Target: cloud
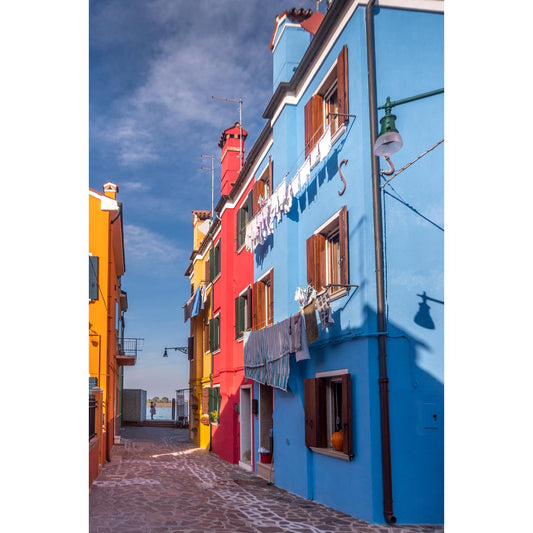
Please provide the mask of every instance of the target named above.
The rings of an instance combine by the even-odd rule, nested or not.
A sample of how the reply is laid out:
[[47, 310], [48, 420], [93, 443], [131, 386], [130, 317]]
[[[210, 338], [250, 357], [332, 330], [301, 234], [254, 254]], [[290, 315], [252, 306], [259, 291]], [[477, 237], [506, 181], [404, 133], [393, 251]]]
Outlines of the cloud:
[[[116, 147], [116, 155], [121, 165], [130, 166], [156, 161], [178, 144], [198, 147], [208, 131], [214, 146], [222, 130], [239, 119], [239, 105], [213, 100], [212, 96], [243, 100], [243, 124], [248, 129], [260, 131], [264, 125], [262, 113], [271, 95], [271, 81], [264, 79], [264, 72], [269, 72], [272, 59], [268, 46], [274, 22], [273, 14], [264, 22], [264, 7], [260, 3], [247, 1], [227, 3], [199, 2], [192, 7], [181, 2], [158, 0], [144, 5], [145, 17], [151, 24], [151, 34], [156, 27], [160, 36], [152, 46], [149, 57], [144, 57], [143, 77], [134, 88], [115, 102], [113, 113], [106, 115], [104, 129], [95, 129], [96, 136]], [[125, 44], [131, 39], [128, 21], [121, 21], [118, 29], [125, 32]], [[260, 38], [249, 33], [259, 25], [264, 30]], [[237, 21], [249, 21], [243, 25]], [[276, 9], [272, 4], [269, 11]], [[112, 32], [108, 24], [107, 31]]]
[[188, 254], [165, 237], [139, 225], [129, 224], [124, 224], [124, 234], [126, 261], [127, 268], [149, 275], [158, 275], [162, 269], [166, 269], [170, 267], [174, 269], [177, 262], [185, 259]]

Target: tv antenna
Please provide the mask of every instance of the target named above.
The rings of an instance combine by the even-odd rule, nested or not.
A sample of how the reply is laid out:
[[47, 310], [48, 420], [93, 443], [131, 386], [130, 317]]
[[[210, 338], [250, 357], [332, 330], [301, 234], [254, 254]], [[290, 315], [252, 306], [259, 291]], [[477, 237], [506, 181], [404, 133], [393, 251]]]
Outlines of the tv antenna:
[[242, 169], [243, 165], [243, 161], [244, 157], [243, 152], [242, 126], [242, 107], [243, 101], [240, 97], [238, 100], [234, 99], [226, 98], [224, 97], [212, 96], [212, 99], [215, 99], [233, 103], [239, 103], [239, 114], [240, 136], [240, 152], [239, 156], [240, 160], [240, 168]]

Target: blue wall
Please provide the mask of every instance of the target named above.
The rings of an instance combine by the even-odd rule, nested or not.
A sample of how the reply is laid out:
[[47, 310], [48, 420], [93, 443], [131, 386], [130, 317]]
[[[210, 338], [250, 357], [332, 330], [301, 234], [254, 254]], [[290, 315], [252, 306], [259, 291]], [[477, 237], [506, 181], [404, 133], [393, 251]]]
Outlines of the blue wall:
[[[344, 204], [348, 207], [349, 227], [350, 283], [360, 286], [332, 303], [335, 325], [322, 333], [320, 339], [311, 346], [311, 360], [297, 363], [292, 356], [289, 391], [274, 390], [274, 445], [275, 485], [289, 491], [315, 500], [367, 521], [383, 523], [379, 393], [372, 190], [364, 8], [358, 8], [296, 106], [286, 106], [273, 126], [274, 144], [272, 149], [275, 189], [286, 174], [289, 182], [303, 162], [304, 132], [304, 105], [321, 82], [346, 42], [348, 46], [349, 91], [350, 113], [355, 115], [327, 158], [313, 170], [311, 183], [278, 225], [267, 244], [255, 250], [255, 279], [274, 266], [274, 321], [279, 322], [298, 310], [293, 291], [306, 285], [306, 239]], [[443, 301], [443, 145], [439, 146], [384, 187], [383, 199], [388, 335], [387, 344], [391, 418], [391, 438], [394, 511], [399, 523], [443, 523], [443, 304], [428, 302], [435, 329], [424, 328], [413, 321], [423, 294]], [[375, 10], [375, 28], [378, 106], [384, 104], [388, 95], [394, 101], [443, 87], [443, 15], [387, 9]], [[303, 380], [318, 372], [348, 368], [352, 378], [353, 445], [355, 456], [350, 462], [310, 452], [304, 442]], [[397, 126], [405, 142], [402, 150], [391, 157], [398, 170], [443, 138], [443, 99], [441, 95], [396, 107]], [[342, 170], [348, 184], [343, 196], [337, 193], [343, 186], [337, 169], [344, 158], [349, 162]]]

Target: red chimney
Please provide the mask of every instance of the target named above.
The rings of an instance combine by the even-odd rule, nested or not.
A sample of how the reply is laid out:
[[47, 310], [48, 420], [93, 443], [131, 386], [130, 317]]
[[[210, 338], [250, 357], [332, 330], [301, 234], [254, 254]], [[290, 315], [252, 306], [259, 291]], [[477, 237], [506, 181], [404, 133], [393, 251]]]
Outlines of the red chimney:
[[[225, 130], [222, 134], [218, 145], [221, 149], [221, 195], [228, 195], [237, 179], [244, 160], [244, 142], [248, 134], [248, 132], [242, 128], [238, 121], [233, 126]], [[242, 154], [242, 159], [238, 156]]]

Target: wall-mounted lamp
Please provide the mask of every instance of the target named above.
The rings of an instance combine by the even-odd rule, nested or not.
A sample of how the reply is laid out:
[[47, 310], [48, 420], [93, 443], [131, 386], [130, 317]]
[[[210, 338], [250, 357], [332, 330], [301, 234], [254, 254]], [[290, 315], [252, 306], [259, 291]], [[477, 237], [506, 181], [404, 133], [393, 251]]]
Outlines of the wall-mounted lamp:
[[388, 156], [400, 150], [403, 145], [403, 141], [396, 127], [395, 122], [396, 116], [391, 113], [392, 107], [439, 94], [444, 92], [444, 88], [396, 101], [391, 101], [388, 96], [385, 105], [376, 108], [385, 110], [385, 116], [380, 120], [381, 130], [374, 144], [374, 154], [377, 156]]
[[168, 357], [168, 355], [167, 350], [170, 349], [172, 350], [173, 348], [176, 352], [178, 350], [185, 354], [188, 354], [188, 347], [165, 347], [164, 350], [163, 357]]

